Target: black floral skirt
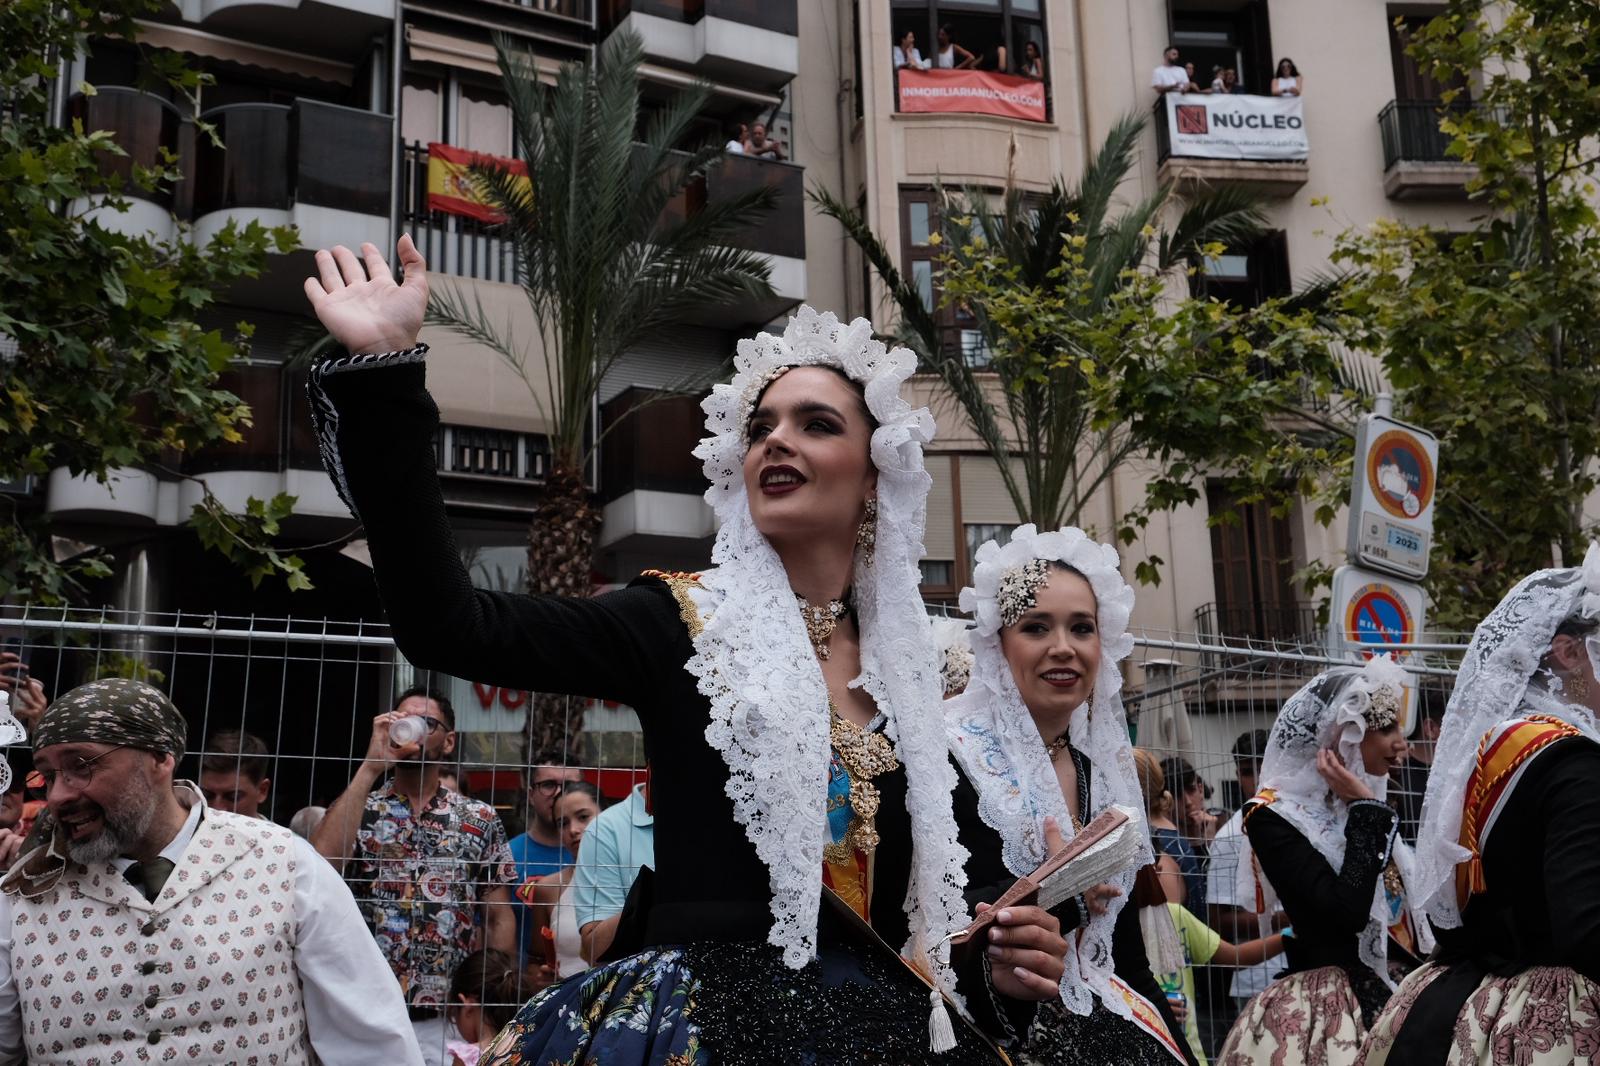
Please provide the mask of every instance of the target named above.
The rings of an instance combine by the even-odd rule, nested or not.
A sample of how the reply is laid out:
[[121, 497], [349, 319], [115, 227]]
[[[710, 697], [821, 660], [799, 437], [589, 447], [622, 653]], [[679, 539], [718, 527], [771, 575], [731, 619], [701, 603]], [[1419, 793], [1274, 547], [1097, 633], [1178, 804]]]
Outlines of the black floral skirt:
[[702, 943], [652, 949], [597, 968], [549, 988], [526, 1004], [480, 1059], [480, 1066], [781, 1066], [998, 1066], [1006, 1060], [967, 1028], [957, 1024], [958, 1047], [941, 1055], [930, 1052], [928, 1032], [929, 992], [903, 965], [871, 948], [822, 937], [819, 958], [797, 971], [784, 965], [777, 947], [757, 942]]

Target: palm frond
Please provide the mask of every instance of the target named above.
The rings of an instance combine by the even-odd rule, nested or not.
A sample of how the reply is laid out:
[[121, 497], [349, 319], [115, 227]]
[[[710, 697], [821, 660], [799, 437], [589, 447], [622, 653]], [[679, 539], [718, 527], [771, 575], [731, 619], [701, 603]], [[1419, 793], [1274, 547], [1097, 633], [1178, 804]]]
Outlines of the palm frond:
[[1201, 247], [1214, 242], [1235, 250], [1245, 248], [1267, 229], [1268, 221], [1262, 209], [1259, 195], [1234, 183], [1210, 187], [1200, 194], [1185, 198], [1183, 210], [1170, 231], [1162, 234], [1158, 243], [1157, 259], [1160, 269], [1164, 270], [1199, 259]]

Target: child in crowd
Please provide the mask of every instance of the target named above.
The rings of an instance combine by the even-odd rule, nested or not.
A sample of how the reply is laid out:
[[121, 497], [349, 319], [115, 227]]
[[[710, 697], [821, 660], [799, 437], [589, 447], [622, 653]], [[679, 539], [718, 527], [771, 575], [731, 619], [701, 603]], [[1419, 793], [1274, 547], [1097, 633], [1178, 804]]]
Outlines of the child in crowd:
[[520, 973], [513, 958], [498, 950], [482, 949], [462, 959], [453, 978], [447, 1015], [461, 1039], [447, 1041], [445, 1050], [451, 1057], [449, 1066], [476, 1066], [480, 1054], [516, 1013], [525, 998]]
[[1189, 1047], [1200, 1066], [1206, 1066], [1207, 1059], [1201, 1046], [1194, 1005], [1195, 987], [1193, 969], [1195, 965], [1219, 964], [1231, 967], [1252, 966], [1283, 952], [1283, 934], [1279, 933], [1236, 945], [1224, 939], [1181, 904], [1168, 902], [1168, 907], [1184, 953], [1185, 965], [1180, 972], [1158, 975], [1158, 982], [1181, 1021]]

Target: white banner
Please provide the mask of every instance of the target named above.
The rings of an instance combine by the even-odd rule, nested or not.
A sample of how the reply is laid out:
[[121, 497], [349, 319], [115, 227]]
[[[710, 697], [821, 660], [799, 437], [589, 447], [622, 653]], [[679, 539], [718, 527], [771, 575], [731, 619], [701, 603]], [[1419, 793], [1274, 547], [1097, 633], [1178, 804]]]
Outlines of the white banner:
[[1304, 160], [1310, 151], [1304, 123], [1303, 100], [1299, 97], [1279, 97], [1233, 94], [1191, 94], [1169, 93], [1165, 95], [1169, 156], [1251, 160]]

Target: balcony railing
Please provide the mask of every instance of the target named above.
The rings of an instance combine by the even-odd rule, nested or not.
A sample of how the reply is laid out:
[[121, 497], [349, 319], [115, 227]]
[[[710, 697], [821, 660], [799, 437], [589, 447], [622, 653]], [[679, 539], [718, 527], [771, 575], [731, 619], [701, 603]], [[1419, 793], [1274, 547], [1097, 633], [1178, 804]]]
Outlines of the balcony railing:
[[703, 433], [704, 419], [697, 397], [663, 395], [654, 389], [630, 388], [601, 407], [601, 422], [605, 435], [601, 450], [601, 498], [607, 503], [636, 490], [699, 494], [705, 489], [703, 466], [691, 453]]
[[713, 17], [793, 36], [798, 34], [798, 0], [609, 0], [606, 6], [605, 28], [608, 32], [633, 12], [683, 23], [694, 24], [706, 17]]
[[196, 218], [220, 210], [254, 207], [287, 210], [297, 202], [376, 216], [387, 216], [390, 190], [390, 116], [301, 99], [293, 105], [251, 104], [228, 105], [202, 114], [202, 119], [215, 125], [222, 148], [203, 137], [197, 138], [194, 174]]
[[594, 7], [592, 0], [508, 0], [506, 1], [520, 7], [544, 13], [575, 19], [586, 23], [591, 20]]
[[441, 425], [436, 433], [435, 448], [439, 472], [458, 476], [539, 482], [548, 475], [550, 458], [548, 438], [541, 434], [455, 425]]
[[1383, 145], [1385, 170], [1389, 169], [1402, 162], [1425, 163], [1461, 163], [1460, 159], [1449, 155], [1447, 150], [1454, 138], [1439, 129], [1442, 113], [1447, 109], [1462, 112], [1472, 105], [1454, 104], [1446, 105], [1440, 100], [1396, 101], [1388, 103], [1378, 116]]
[[428, 154], [425, 144], [413, 143], [403, 146], [401, 210], [403, 222], [429, 264], [429, 270], [492, 281], [511, 283], [516, 280], [514, 245], [498, 233], [496, 227], [473, 219], [431, 211], [428, 206]]
[[756, 188], [767, 186], [775, 191], [776, 205], [767, 215], [729, 240], [730, 245], [770, 255], [805, 259], [804, 168], [795, 164], [742, 155], [730, 154], [706, 176], [706, 202], [720, 203]]
[[101, 174], [122, 179], [121, 191], [127, 195], [151, 201], [169, 209], [174, 206], [174, 189], [170, 185], [150, 191], [139, 189], [132, 181], [134, 166], [152, 168], [165, 165], [163, 151], [178, 156], [183, 122], [181, 114], [173, 105], [155, 95], [131, 88], [101, 87], [94, 96], [74, 95], [69, 103], [69, 121], [80, 121], [85, 132], [109, 130], [125, 155], [97, 152], [97, 163]]

